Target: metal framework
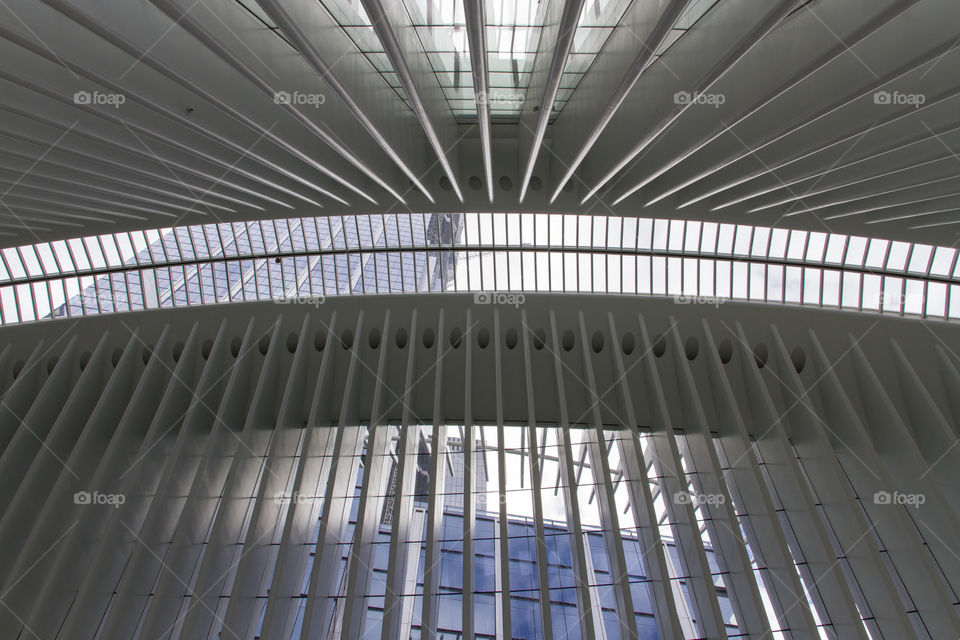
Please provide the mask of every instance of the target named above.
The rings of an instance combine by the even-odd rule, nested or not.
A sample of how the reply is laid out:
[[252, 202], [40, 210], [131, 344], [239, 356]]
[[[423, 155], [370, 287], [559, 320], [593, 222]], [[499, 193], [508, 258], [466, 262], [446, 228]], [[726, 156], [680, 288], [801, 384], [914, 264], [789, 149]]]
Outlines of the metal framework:
[[0, 237], [7, 246], [66, 239], [80, 233], [113, 234], [148, 228], [288, 216], [311, 217], [334, 206], [337, 214], [376, 214], [399, 209], [436, 214], [452, 211], [547, 211], [632, 217], [649, 206], [649, 217], [684, 219], [811, 230], [950, 246], [957, 230], [957, 119], [958, 5], [952, 0], [781, 0], [570, 1], [304, 0], [157, 0], [116, 9], [101, 3], [58, 0], [11, 0], [0, 7], [0, 206]]
[[0, 580], [4, 584], [0, 625], [5, 634], [55, 638], [133, 637], [406, 638], [766, 638], [947, 638], [960, 632], [956, 607], [960, 565], [950, 546], [960, 530], [956, 443], [960, 378], [957, 326], [940, 324], [918, 333], [915, 322], [812, 310], [773, 309], [759, 319], [742, 304], [707, 310], [605, 299], [531, 294], [522, 307], [475, 304], [467, 295], [341, 298], [317, 310], [279, 314], [268, 304], [237, 305], [229, 317], [203, 308], [80, 320], [48, 342], [41, 325], [4, 328], [0, 353], [3, 412], [0, 416]]
[[467, 213], [446, 215], [398, 214], [287, 219], [159, 229], [29, 245], [0, 251], [0, 317], [5, 324], [43, 319], [165, 307], [256, 300], [311, 300], [319, 304], [327, 296], [354, 294], [469, 291], [498, 293], [546, 291], [674, 296], [677, 302], [721, 305], [733, 299], [817, 306], [945, 319], [960, 318], [960, 263], [956, 249], [841, 235], [700, 222], [608, 216]]

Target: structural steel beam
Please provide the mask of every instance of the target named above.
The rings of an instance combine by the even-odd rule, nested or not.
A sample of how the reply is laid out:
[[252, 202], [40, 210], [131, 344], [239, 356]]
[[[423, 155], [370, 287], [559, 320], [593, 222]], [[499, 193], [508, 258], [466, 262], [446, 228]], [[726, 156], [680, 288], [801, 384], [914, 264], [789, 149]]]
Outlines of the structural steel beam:
[[471, 68], [477, 113], [487, 194], [490, 202], [494, 201], [492, 155], [493, 157], [491, 123], [489, 105], [489, 90], [487, 62], [486, 20], [483, 0], [463, 0], [464, 11], [470, 54]]

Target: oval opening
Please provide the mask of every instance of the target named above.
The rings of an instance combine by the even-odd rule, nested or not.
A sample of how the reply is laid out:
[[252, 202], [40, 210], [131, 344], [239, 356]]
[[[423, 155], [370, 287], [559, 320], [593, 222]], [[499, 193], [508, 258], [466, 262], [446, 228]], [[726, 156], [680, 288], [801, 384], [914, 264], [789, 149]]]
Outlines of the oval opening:
[[381, 333], [379, 329], [373, 328], [370, 332], [368, 337], [368, 341], [369, 345], [372, 349], [376, 349], [380, 346], [381, 340]]
[[395, 338], [395, 342], [397, 347], [401, 349], [405, 348], [407, 344], [408, 340], [408, 333], [404, 328], [400, 328], [397, 332]]
[[[179, 362], [183, 352], [185, 346], [183, 342], [177, 342], [174, 346], [172, 351], [172, 355], [175, 362]], [[239, 340], [238, 338], [234, 340]]]
[[723, 339], [719, 344], [717, 348], [719, 357], [722, 363], [725, 364], [729, 363], [732, 359], [733, 351], [731, 342], [727, 339]]
[[633, 334], [628, 332], [623, 335], [621, 346], [623, 353], [629, 355], [634, 351], [635, 347], [635, 338]]
[[481, 327], [479, 331], [478, 330], [477, 341], [478, 345], [481, 349], [485, 349], [489, 344], [490, 339], [490, 335], [489, 330], [485, 327]]
[[766, 365], [768, 357], [768, 351], [766, 345], [763, 343], [758, 343], [754, 349], [754, 357], [758, 368], [762, 368]]
[[460, 348], [462, 341], [462, 332], [457, 326], [450, 332], [450, 345], [455, 349]]
[[53, 356], [48, 360], [47, 367], [47, 371], [50, 375], [54, 370], [59, 360], [59, 356]]
[[599, 353], [603, 350], [604, 344], [604, 337], [602, 333], [598, 330], [593, 334], [591, 342], [591, 347], [595, 353]]
[[684, 349], [686, 356], [689, 360], [693, 360], [697, 357], [699, 350], [699, 343], [696, 337], [692, 336], [687, 339]]
[[341, 343], [343, 348], [347, 350], [352, 348], [354, 343], [354, 333], [350, 330], [345, 330], [341, 336]]
[[270, 339], [270, 335], [266, 334], [261, 337], [258, 343], [258, 348], [261, 355], [266, 355], [269, 349], [271, 340]]
[[666, 340], [662, 334], [658, 334], [654, 339], [653, 346], [653, 352], [656, 357], [661, 357], [665, 354], [667, 346]]
[[290, 332], [287, 337], [286, 342], [287, 349], [290, 353], [294, 353], [297, 349], [299, 338], [297, 332]]
[[434, 344], [435, 340], [435, 334], [434, 329], [428, 328], [424, 330], [422, 339], [424, 347], [428, 349], [432, 348]]
[[322, 330], [315, 333], [314, 344], [316, 351], [322, 351], [325, 347], [327, 339], [327, 331]]
[[563, 332], [561, 339], [561, 345], [564, 350], [568, 352], [572, 350], [575, 344], [575, 340], [574, 335], [572, 331], [568, 329]]
[[517, 332], [513, 327], [507, 330], [505, 337], [505, 343], [508, 349], [512, 350], [515, 349], [518, 343], [518, 336]]
[[121, 358], [123, 353], [123, 349], [119, 347], [113, 351], [112, 356], [112, 364], [115, 368], [117, 366]]
[[798, 373], [802, 372], [805, 366], [806, 359], [805, 352], [800, 346], [794, 348], [791, 354], [791, 360], [795, 369]]
[[533, 343], [536, 350], [542, 350], [545, 345], [545, 331], [541, 328], [535, 330], [533, 334]]

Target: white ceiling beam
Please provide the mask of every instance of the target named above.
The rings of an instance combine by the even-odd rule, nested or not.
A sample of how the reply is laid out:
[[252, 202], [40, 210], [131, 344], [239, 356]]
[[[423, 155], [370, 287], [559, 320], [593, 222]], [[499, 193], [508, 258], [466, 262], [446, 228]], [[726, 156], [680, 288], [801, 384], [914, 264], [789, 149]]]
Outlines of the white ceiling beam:
[[450, 112], [449, 105], [436, 76], [433, 72], [429, 60], [404, 3], [396, 0], [362, 0], [363, 5], [378, 37], [429, 143], [437, 158], [459, 201], [463, 203], [463, 195], [458, 179], [450, 161], [450, 153], [456, 145], [456, 124]]
[[565, 66], [572, 47], [580, 16], [583, 9], [584, 0], [554, 0], [548, 4], [530, 82], [521, 113], [518, 135], [520, 142], [520, 156], [528, 156], [520, 182], [519, 201], [524, 200], [548, 125]]
[[485, 180], [489, 202], [493, 203], [492, 135], [489, 102], [489, 90], [487, 62], [486, 20], [483, 0], [463, 0], [473, 82], [481, 144]]
[[[690, 94], [701, 94], [708, 91], [721, 78], [725, 75], [759, 42], [769, 33], [776, 28], [785, 17], [805, 0], [779, 0], [750, 31], [737, 41], [736, 46], [715, 64], [696, 82]], [[683, 104], [677, 104], [620, 159], [617, 164], [593, 185], [581, 200], [583, 204], [592, 197], [656, 139], [661, 135], [692, 106], [693, 102], [689, 101]]]
[[[555, 201], [622, 104], [631, 90], [652, 61], [654, 55], [670, 33], [673, 26], [692, 0], [670, 0], [669, 4], [659, 12], [659, 16], [651, 27], [646, 27], [652, 20], [651, 12], [660, 9], [655, 2], [633, 2], [598, 57], [596, 71], [589, 71], [579, 85], [590, 98], [582, 100], [572, 97], [557, 120], [562, 126], [571, 120], [585, 124], [585, 127], [571, 126], [554, 133], [555, 153], [567, 157], [563, 152], [566, 147], [576, 151], [572, 158], [564, 167], [564, 174], [556, 185], [550, 201]], [[639, 51], [629, 64], [616, 87], [611, 84], [612, 68], [622, 66], [629, 54], [638, 49], [639, 42]], [[593, 98], [597, 90], [605, 91], [602, 95], [610, 94], [607, 100]], [[639, 40], [640, 33], [649, 33], [644, 40]]]
[[[266, 13], [272, 18], [301, 54], [340, 99], [365, 130], [414, 185], [420, 191], [433, 203], [434, 198], [422, 183], [421, 178], [413, 170], [402, 155], [411, 153], [409, 147], [398, 150], [388, 137], [393, 137], [382, 126], [378, 126], [369, 114], [372, 110], [370, 105], [364, 108], [341, 80], [321, 52], [318, 41], [310, 37], [301, 25], [305, 23], [294, 17], [287, 4], [282, 5], [278, 0], [257, 0]], [[335, 33], [343, 33], [331, 17], [326, 32], [328, 38], [332, 38]], [[310, 14], [312, 18], [325, 22], [326, 12], [317, 10]], [[396, 194], [397, 199], [405, 203], [404, 194]], [[345, 55], [341, 50], [337, 62]], [[343, 42], [344, 46], [354, 47]]]

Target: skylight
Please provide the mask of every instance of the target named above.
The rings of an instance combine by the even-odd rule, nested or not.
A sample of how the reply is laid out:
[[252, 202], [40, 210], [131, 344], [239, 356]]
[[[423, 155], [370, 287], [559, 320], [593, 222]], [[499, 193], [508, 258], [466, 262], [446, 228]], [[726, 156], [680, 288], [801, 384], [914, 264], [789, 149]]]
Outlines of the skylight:
[[957, 249], [834, 234], [706, 222], [625, 217], [546, 214], [397, 214], [299, 218], [200, 225], [101, 235], [0, 250], [0, 318], [3, 324], [133, 310], [253, 300], [287, 300], [306, 296], [320, 303], [326, 296], [428, 292], [525, 291], [667, 296], [678, 302], [710, 302], [717, 305], [733, 300], [805, 305], [945, 319], [960, 319], [960, 267]]
[[[535, 0], [503, 0], [486, 4], [487, 52], [489, 101], [491, 121], [503, 123], [518, 123], [529, 85], [545, 16], [546, 3]], [[440, 2], [436, 0], [410, 0], [405, 3], [430, 64], [456, 119], [464, 123], [476, 122], [477, 114], [463, 6], [461, 2]], [[551, 117], [555, 118], [563, 108], [629, 8], [632, 0], [593, 0], [584, 3], [571, 50], [566, 62]], [[409, 107], [409, 100], [361, 3], [357, 0], [318, 0], [322, 10], [327, 11], [381, 76]], [[664, 53], [720, 0], [693, 0], [656, 53], [654, 60]], [[279, 37], [285, 39], [282, 31], [259, 6], [255, 0], [234, 0]]]

